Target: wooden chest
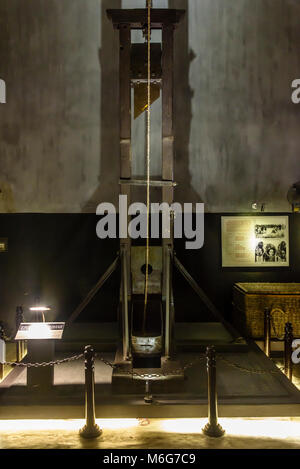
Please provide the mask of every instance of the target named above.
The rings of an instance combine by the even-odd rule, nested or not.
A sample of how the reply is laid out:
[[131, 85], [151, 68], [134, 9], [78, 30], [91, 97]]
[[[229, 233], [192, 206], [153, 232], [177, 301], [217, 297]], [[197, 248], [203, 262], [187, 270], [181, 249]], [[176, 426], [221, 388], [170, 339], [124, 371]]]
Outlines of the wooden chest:
[[236, 283], [233, 289], [233, 313], [234, 325], [244, 336], [259, 339], [263, 338], [264, 332], [264, 310], [268, 307], [271, 311], [271, 338], [283, 339], [284, 333], [285, 322], [292, 322], [295, 337], [300, 337], [300, 283]]

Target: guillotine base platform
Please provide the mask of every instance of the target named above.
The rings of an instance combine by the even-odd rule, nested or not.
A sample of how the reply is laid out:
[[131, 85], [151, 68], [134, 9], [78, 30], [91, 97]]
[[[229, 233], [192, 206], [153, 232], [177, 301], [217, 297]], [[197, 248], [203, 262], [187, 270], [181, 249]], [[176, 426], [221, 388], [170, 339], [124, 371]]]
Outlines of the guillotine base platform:
[[113, 393], [143, 393], [145, 389], [146, 378], [149, 381], [151, 392], [161, 393], [176, 392], [180, 392], [184, 391], [184, 371], [180, 362], [175, 360], [169, 360], [165, 358], [161, 358], [161, 368], [133, 368], [132, 362], [124, 362], [117, 352], [115, 362], [116, 365], [122, 365], [112, 371], [112, 389]]

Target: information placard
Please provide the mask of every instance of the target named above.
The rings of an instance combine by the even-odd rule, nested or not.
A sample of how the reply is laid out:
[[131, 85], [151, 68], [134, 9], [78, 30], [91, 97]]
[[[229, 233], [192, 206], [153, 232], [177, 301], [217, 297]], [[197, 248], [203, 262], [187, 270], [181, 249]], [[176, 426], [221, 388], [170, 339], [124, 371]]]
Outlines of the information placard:
[[289, 221], [288, 216], [261, 216], [257, 217], [249, 216], [222, 216], [222, 267], [285, 267], [289, 266]]
[[18, 330], [16, 335], [15, 340], [23, 340], [46, 339], [61, 339], [64, 330], [65, 322], [32, 322], [30, 323], [21, 323]]

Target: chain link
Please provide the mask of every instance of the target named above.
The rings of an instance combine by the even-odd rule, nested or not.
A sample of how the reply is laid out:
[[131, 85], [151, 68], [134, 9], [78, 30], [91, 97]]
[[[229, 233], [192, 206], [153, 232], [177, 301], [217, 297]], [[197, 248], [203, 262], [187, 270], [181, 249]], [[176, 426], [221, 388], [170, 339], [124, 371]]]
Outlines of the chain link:
[[78, 360], [84, 357], [84, 354], [80, 354], [70, 357], [54, 361], [37, 363], [33, 363], [15, 362], [6, 362], [0, 363], [4, 365], [15, 366], [20, 366], [25, 368], [38, 367], [42, 367], [60, 365], [60, 364], [73, 361]]
[[[282, 370], [280, 368], [276, 370], [267, 370], [248, 368], [236, 363], [230, 361], [222, 356], [217, 354], [216, 357], [223, 361], [228, 365], [241, 371], [253, 374], [276, 374]], [[162, 372], [160, 373], [138, 373], [137, 371], [129, 370], [122, 370], [121, 374], [144, 379], [150, 379], [164, 377], [170, 375], [167, 373]], [[206, 355], [203, 354], [192, 361], [187, 363], [181, 368], [173, 370], [170, 374], [174, 375], [181, 375], [183, 370], [185, 371], [191, 368], [197, 363], [202, 362], [206, 360]], [[100, 361], [114, 369], [119, 369], [123, 366], [111, 363], [96, 354], [96, 358], [100, 359]]]
[[94, 356], [97, 360], [98, 359], [106, 365], [112, 368], [113, 369], [117, 368], [117, 365], [106, 360], [97, 353], [96, 352]]
[[[131, 376], [132, 378], [137, 377], [143, 379], [151, 379], [165, 377], [171, 375], [175, 376], [180, 375], [185, 371], [191, 368], [195, 365], [206, 360], [206, 355], [203, 354], [192, 361], [185, 364], [182, 368], [178, 368], [174, 370], [171, 370], [171, 373], [164, 372], [158, 373], [140, 373], [132, 370], [122, 370], [120, 374]], [[48, 362], [35, 363], [13, 362], [5, 362], [0, 364], [12, 366], [20, 366], [25, 368], [53, 366], [78, 360], [84, 358], [84, 354], [82, 353], [66, 358]], [[249, 368], [233, 362], [221, 355], [216, 354], [216, 357], [230, 366], [241, 371], [253, 374], [275, 374], [282, 371], [282, 370], [279, 366], [277, 370], [266, 370]], [[112, 363], [102, 357], [97, 352], [94, 356], [107, 366], [111, 367], [113, 369], [121, 369], [122, 365]]]
[[[184, 371], [190, 368], [195, 365], [195, 364], [205, 360], [205, 355], [202, 355], [191, 362], [188, 363], [181, 368], [176, 369], [171, 371], [171, 373], [164, 372], [158, 373], [138, 373], [137, 371], [133, 371], [133, 369], [129, 370], [122, 370], [120, 374], [131, 376], [132, 378], [137, 377], [144, 379], [151, 379], [165, 377], [170, 375], [170, 374], [174, 376], [178, 375], [182, 375], [182, 371]], [[122, 365], [112, 363], [106, 360], [97, 353], [96, 352], [95, 357], [105, 364], [113, 369], [121, 369]]]

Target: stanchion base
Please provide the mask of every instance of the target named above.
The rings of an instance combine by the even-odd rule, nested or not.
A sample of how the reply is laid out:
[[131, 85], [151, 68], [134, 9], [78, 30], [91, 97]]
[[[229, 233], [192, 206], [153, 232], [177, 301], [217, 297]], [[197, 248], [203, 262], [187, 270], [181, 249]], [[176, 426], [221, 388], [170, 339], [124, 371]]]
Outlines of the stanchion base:
[[203, 434], [210, 437], [214, 437], [216, 438], [221, 437], [225, 434], [225, 430], [222, 428], [220, 424], [215, 424], [213, 425], [209, 423], [207, 423], [207, 424], [202, 430]]
[[102, 430], [99, 426], [95, 424], [94, 426], [89, 426], [85, 425], [81, 430], [80, 428], [79, 434], [81, 437], [89, 439], [98, 437], [102, 434]]
[[152, 404], [153, 403], [153, 399], [152, 395], [146, 395], [144, 398], [144, 402], [148, 404]]

